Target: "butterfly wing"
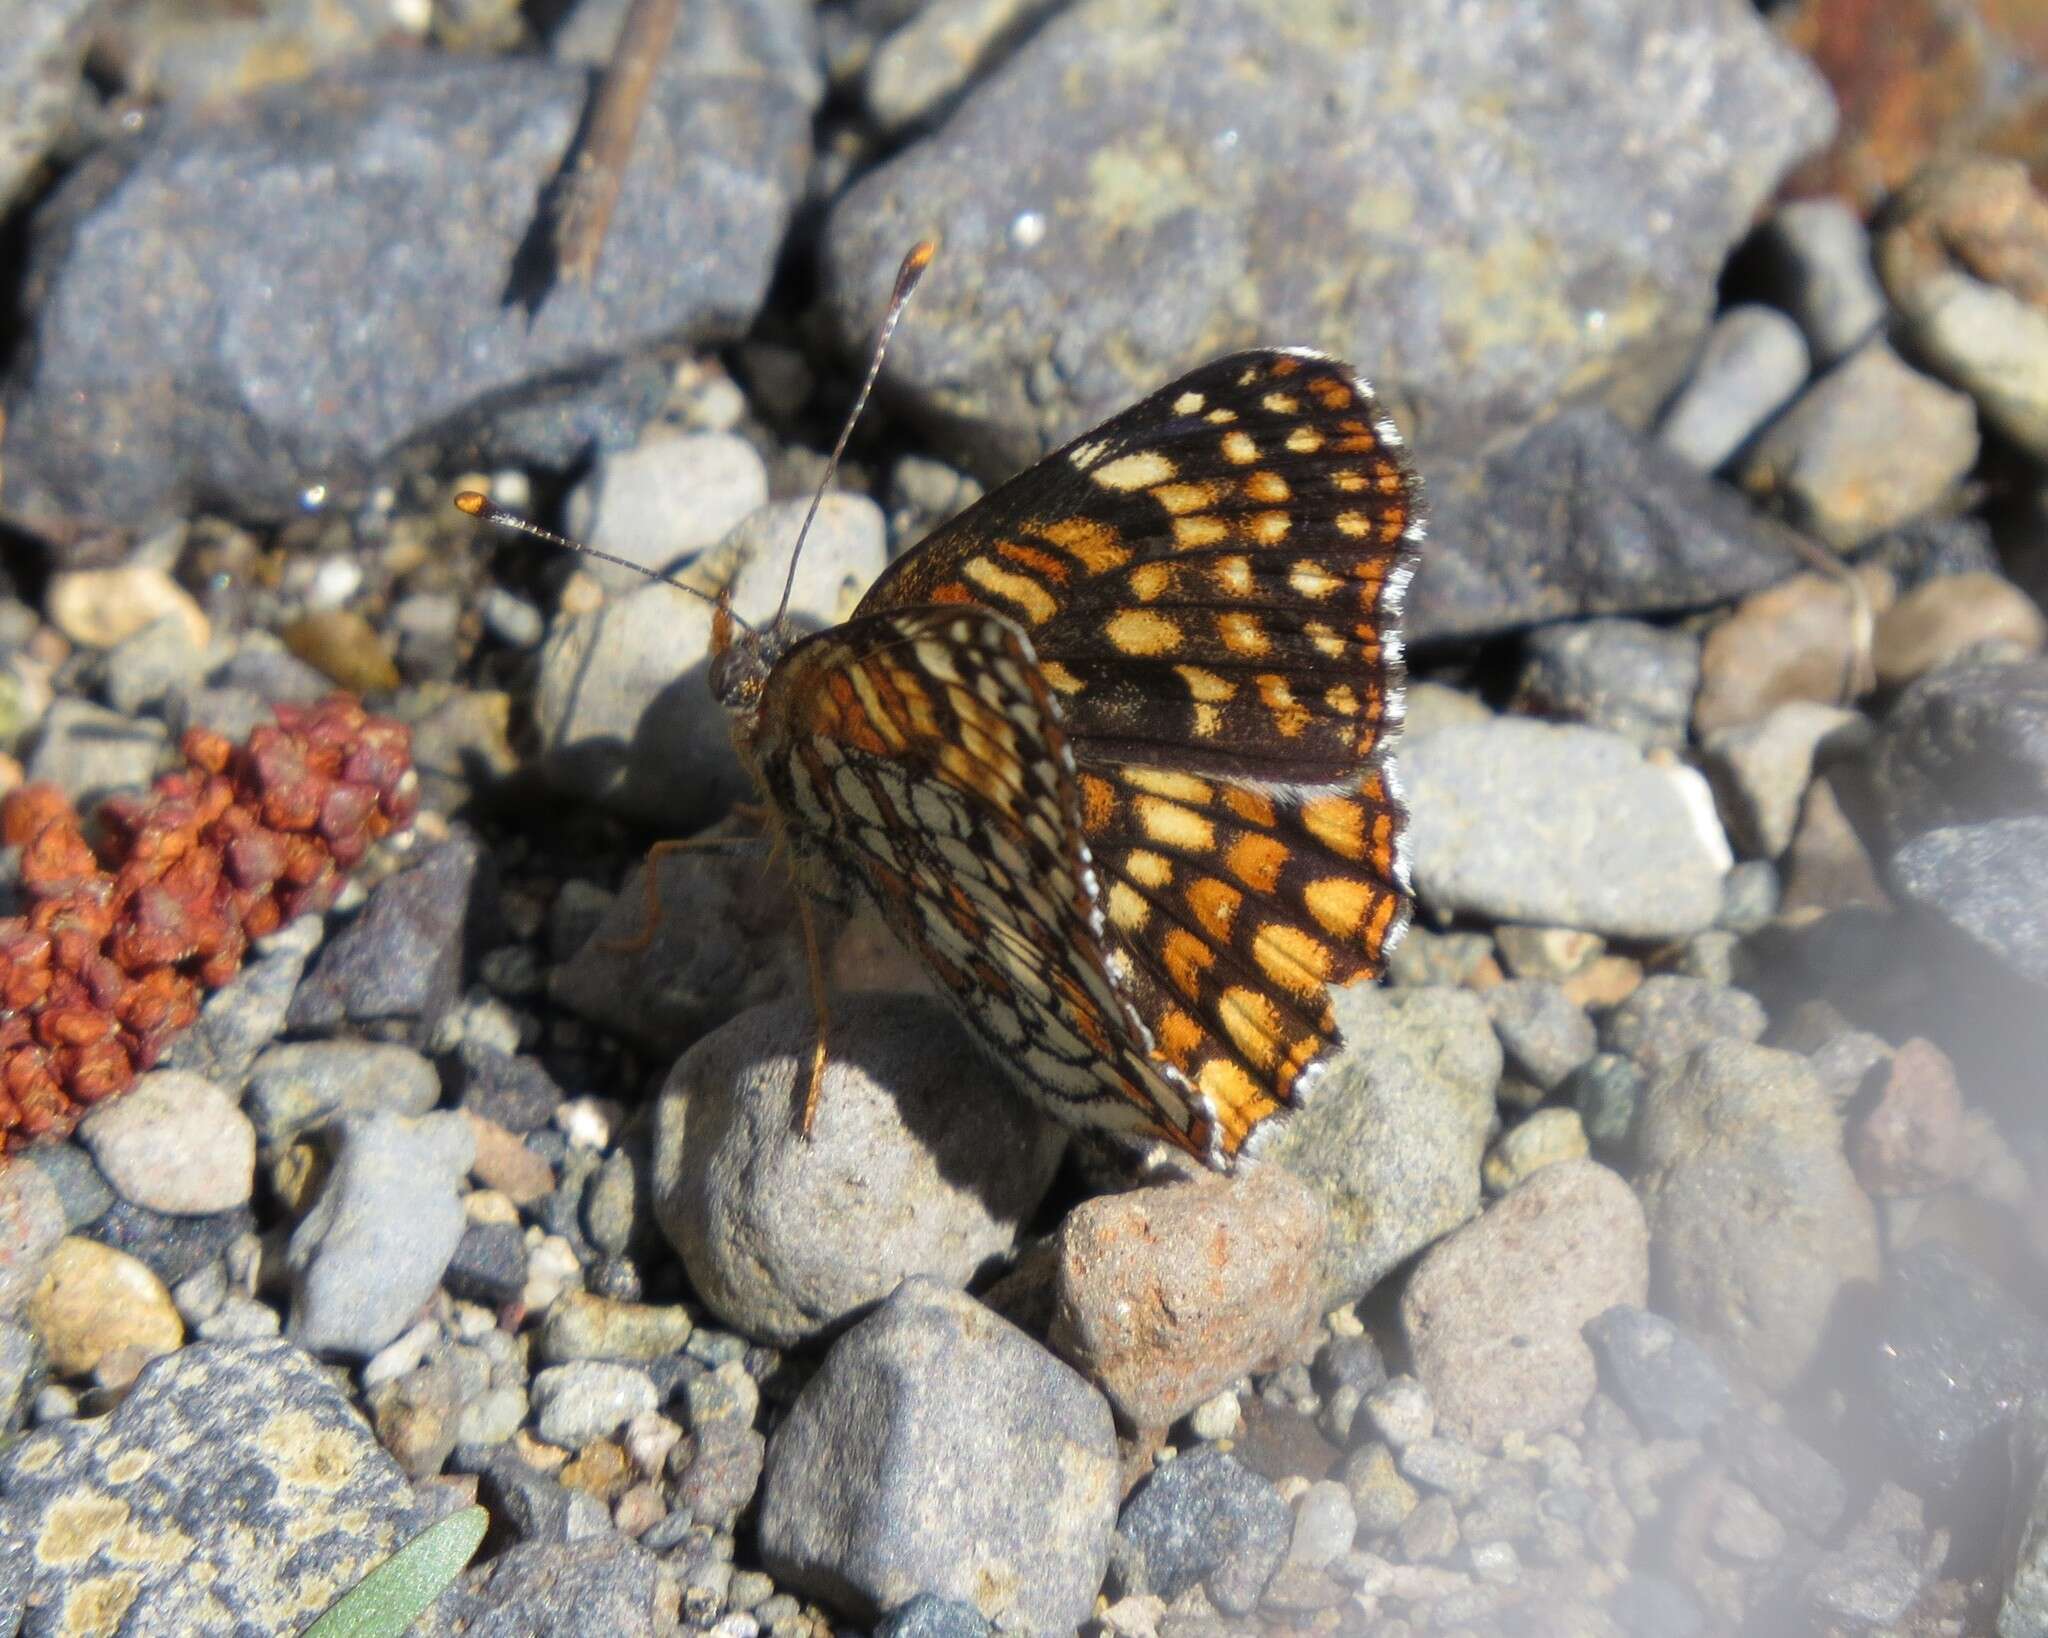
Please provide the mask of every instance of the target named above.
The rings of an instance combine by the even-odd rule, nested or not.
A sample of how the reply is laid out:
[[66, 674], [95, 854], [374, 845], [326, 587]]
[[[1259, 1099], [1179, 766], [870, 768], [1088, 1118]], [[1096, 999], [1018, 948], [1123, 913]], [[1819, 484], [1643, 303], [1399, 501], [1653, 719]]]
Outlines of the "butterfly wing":
[[1222, 358], [1172, 383], [996, 490], [893, 565], [860, 604], [866, 614], [908, 603], [995, 608], [1029, 635], [1077, 766], [1084, 834], [1102, 887], [1108, 967], [1172, 1082], [1186, 1082], [1228, 1154], [1298, 1093], [1337, 1040], [1327, 987], [1377, 975], [1409, 915], [1404, 812], [1385, 750], [1399, 722], [1404, 674], [1398, 618], [1422, 534], [1420, 485], [1369, 389], [1342, 364], [1318, 355], [1266, 350]]
[[1166, 1139], [1209, 1159], [1217, 1138], [1198, 1102], [1151, 1058], [1149, 1037], [1111, 976], [1098, 888], [1083, 833], [1074, 760], [1029, 642], [1012, 622], [983, 608], [938, 607], [860, 617], [795, 645], [771, 671], [761, 698], [754, 755], [796, 843], [820, 851], [862, 886], [899, 937], [919, 956], [1001, 1063], [1057, 1119]]

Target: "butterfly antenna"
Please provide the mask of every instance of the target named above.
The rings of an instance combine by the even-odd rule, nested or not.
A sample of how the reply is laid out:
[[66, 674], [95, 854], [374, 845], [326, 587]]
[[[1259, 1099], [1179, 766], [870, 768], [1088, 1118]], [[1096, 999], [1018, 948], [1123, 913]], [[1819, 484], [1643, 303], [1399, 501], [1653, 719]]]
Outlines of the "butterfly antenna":
[[[465, 514], [482, 522], [522, 534], [631, 571], [652, 580], [666, 584], [716, 606], [720, 599], [669, 574], [662, 573], [547, 529], [516, 512], [497, 505], [481, 492], [465, 490], [455, 495], [453, 505]], [[751, 633], [755, 628], [728, 608], [734, 622]]]
[[782, 594], [770, 630], [781, 623], [791, 599], [801, 549], [843, 456], [855, 426], [876, 383], [891, 337], [911, 296], [937, 249], [936, 240], [923, 240], [912, 248], [899, 267], [890, 299], [878, 329], [865, 378], [847, 416], [794, 544]]

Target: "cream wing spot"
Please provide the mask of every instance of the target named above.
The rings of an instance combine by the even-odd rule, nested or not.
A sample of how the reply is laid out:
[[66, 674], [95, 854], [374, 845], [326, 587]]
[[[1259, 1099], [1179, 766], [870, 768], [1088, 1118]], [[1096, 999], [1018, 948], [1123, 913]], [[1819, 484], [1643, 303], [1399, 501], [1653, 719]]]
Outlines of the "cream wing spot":
[[1151, 488], [1174, 479], [1177, 470], [1171, 460], [1157, 451], [1138, 451], [1113, 459], [1091, 469], [1089, 475], [1095, 483], [1105, 488], [1125, 492]]

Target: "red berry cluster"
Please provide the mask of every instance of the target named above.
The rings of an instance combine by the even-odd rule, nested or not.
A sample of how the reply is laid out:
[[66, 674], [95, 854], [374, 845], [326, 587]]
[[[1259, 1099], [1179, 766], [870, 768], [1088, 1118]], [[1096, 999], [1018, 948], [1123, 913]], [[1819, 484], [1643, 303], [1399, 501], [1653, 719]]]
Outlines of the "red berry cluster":
[[347, 695], [333, 695], [310, 707], [278, 706], [276, 724], [256, 728], [243, 746], [196, 727], [181, 742], [187, 768], [162, 777], [147, 796], [112, 798], [100, 808], [104, 861], [88, 846], [69, 802], [53, 786], [23, 786], [0, 804], [0, 841], [21, 848], [21, 881], [31, 903], [26, 916], [0, 919], [0, 1152], [29, 1138], [67, 1133], [87, 1107], [126, 1089], [197, 1016], [202, 996], [237, 973], [251, 941], [333, 901], [345, 874], [379, 837], [410, 822], [418, 803], [407, 727], [369, 714]]

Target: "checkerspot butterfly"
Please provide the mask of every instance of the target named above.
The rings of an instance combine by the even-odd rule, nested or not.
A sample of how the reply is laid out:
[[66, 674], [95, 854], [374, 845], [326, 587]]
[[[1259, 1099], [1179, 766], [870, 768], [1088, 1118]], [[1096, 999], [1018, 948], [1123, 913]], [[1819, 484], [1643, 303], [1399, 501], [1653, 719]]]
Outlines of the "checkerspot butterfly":
[[[872, 901], [1023, 1090], [1060, 1121], [1171, 1143], [1222, 1170], [1299, 1101], [1338, 1040], [1328, 988], [1378, 976], [1411, 911], [1403, 807], [1389, 753], [1402, 716], [1401, 604], [1423, 534], [1419, 487], [1392, 423], [1348, 366], [1308, 350], [1272, 349], [1224, 356], [1169, 384], [996, 489], [889, 566], [844, 624], [804, 637], [778, 616], [763, 629], [746, 626], [719, 600], [709, 680], [807, 885], [836, 899], [849, 888]], [[854, 415], [875, 381], [889, 334], [933, 247], [906, 258]], [[560, 542], [471, 492], [461, 509]], [[824, 1064], [822, 1040], [812, 1064], [807, 1130]]]
[[1402, 804], [1387, 751], [1402, 716], [1401, 602], [1422, 534], [1417, 483], [1392, 426], [1348, 367], [1310, 351], [1262, 349], [1221, 358], [1172, 383], [997, 488], [889, 567], [845, 623], [810, 636], [715, 628], [712, 686], [809, 879], [850, 884], [873, 902], [1020, 1086], [1057, 1119], [1175, 1144], [1219, 1169], [1300, 1096], [1338, 1040], [1327, 988], [1377, 975], [1410, 910]]

